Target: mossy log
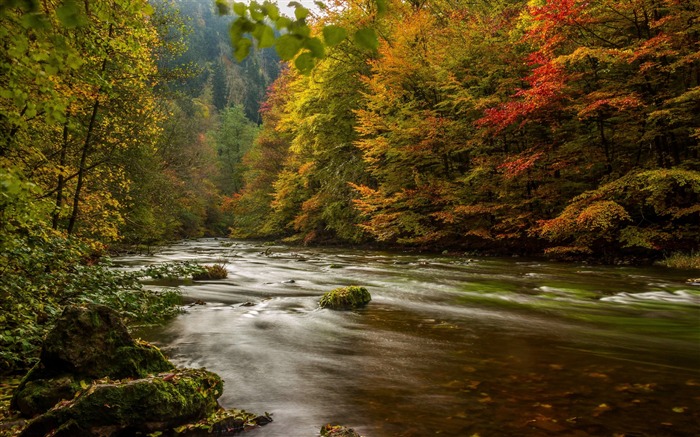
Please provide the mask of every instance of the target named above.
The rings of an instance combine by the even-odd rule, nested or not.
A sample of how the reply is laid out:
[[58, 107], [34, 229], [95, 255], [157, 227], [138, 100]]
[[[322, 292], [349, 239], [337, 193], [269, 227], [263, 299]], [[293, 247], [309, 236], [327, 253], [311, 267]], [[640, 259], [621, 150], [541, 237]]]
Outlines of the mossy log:
[[371, 300], [371, 296], [366, 288], [358, 286], [349, 286], [345, 287], [337, 288], [323, 295], [319, 302], [320, 308], [328, 308], [338, 310], [346, 310], [358, 308], [367, 305]]
[[210, 415], [219, 408], [217, 400], [223, 390], [223, 383], [218, 375], [205, 370], [185, 369], [141, 379], [115, 382], [107, 381], [97, 381], [78, 395], [72, 400], [59, 403], [54, 408], [30, 421], [20, 436], [25, 437], [43, 436], [55, 429], [53, 436], [94, 435], [127, 435], [123, 433], [150, 432], [171, 428]]

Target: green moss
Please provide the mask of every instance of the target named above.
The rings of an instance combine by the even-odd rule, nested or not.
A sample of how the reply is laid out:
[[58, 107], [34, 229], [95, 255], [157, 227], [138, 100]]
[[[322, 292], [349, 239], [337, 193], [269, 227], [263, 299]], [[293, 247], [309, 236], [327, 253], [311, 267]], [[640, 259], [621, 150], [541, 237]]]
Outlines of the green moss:
[[79, 382], [69, 375], [62, 376], [50, 379], [40, 379], [26, 382], [20, 391], [19, 389], [13, 398], [13, 408], [19, 411], [25, 416], [30, 417], [48, 410], [61, 400], [72, 399], [81, 387]]
[[143, 378], [153, 374], [168, 371], [174, 369], [174, 366], [166, 359], [158, 348], [148, 343], [140, 342], [130, 346], [122, 347], [117, 350], [114, 356], [113, 367], [105, 369], [109, 372], [102, 376], [109, 376], [116, 379], [125, 378]]
[[358, 286], [350, 286], [337, 288], [323, 295], [319, 302], [321, 308], [339, 309], [340, 310], [358, 308], [364, 306], [371, 301], [371, 296], [366, 288]]
[[99, 427], [113, 427], [149, 431], [156, 427], [160, 429], [170, 428], [206, 417], [219, 409], [217, 400], [223, 390], [223, 383], [219, 376], [202, 369], [186, 369], [137, 380], [121, 382], [102, 382], [93, 384], [69, 402], [62, 403], [30, 422], [22, 435], [28, 436], [44, 435], [53, 429], [70, 426], [73, 431], [76, 423], [83, 430]]

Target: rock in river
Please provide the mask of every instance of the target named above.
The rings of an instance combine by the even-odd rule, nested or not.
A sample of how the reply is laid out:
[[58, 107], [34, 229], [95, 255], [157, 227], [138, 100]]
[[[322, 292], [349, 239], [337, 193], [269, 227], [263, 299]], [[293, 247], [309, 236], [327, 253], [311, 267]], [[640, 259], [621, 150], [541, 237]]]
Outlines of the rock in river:
[[45, 412], [60, 400], [71, 399], [84, 385], [101, 378], [121, 379], [126, 378], [143, 378], [149, 375], [172, 370], [174, 366], [163, 356], [159, 349], [147, 343], [134, 340], [130, 335], [116, 312], [105, 306], [95, 304], [84, 306], [70, 306], [66, 308], [54, 327], [47, 335], [41, 350], [40, 360], [23, 379], [13, 396], [11, 407], [28, 417]]
[[[11, 407], [27, 417], [33, 417], [20, 435], [24, 437], [57, 436], [122, 436], [163, 431], [176, 427], [193, 428], [211, 426], [205, 422], [209, 417], [232, 417], [233, 413], [220, 407], [217, 400], [223, 392], [223, 382], [218, 375], [203, 369], [176, 369], [155, 346], [132, 339], [116, 312], [107, 307], [91, 304], [67, 307], [45, 340], [38, 364], [26, 375], [13, 395]], [[259, 424], [252, 415], [242, 412], [235, 419], [246, 426]]]
[[318, 304], [323, 308], [327, 308], [339, 310], [345, 310], [358, 308], [367, 305], [371, 300], [371, 296], [366, 288], [358, 286], [350, 286], [346, 287], [340, 287], [324, 294]]

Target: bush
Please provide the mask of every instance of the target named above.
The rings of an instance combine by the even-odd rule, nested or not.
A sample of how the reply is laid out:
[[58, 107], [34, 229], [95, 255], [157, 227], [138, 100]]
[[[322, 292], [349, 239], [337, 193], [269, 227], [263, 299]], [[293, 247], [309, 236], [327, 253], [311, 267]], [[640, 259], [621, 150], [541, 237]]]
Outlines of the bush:
[[682, 253], [675, 253], [661, 261], [660, 264], [670, 268], [687, 269], [696, 269], [700, 270], [700, 253], [691, 252], [690, 254]]
[[202, 271], [194, 273], [191, 277], [195, 280], [213, 280], [224, 279], [228, 277], [228, 272], [224, 264], [216, 264], [209, 266], [203, 266]]

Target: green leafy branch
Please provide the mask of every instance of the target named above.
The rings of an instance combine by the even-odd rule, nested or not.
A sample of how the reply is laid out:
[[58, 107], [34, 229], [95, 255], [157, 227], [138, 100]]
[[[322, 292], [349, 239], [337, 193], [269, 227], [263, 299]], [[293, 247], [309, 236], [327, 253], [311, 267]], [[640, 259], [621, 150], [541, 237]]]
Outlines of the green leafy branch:
[[[242, 2], [234, 2], [231, 7], [226, 0], [215, 0], [220, 15], [233, 13], [237, 16], [230, 28], [230, 35], [236, 59], [240, 61], [245, 59], [254, 45], [260, 49], [274, 47], [281, 59], [294, 62], [295, 67], [303, 74], [308, 74], [313, 68], [316, 62], [326, 57], [326, 48], [335, 46], [348, 39], [350, 32], [344, 27], [332, 24], [323, 26], [321, 30], [321, 37], [313, 35], [307, 20], [310, 15], [310, 10], [294, 0], [289, 5], [294, 7], [294, 19], [281, 14], [277, 5], [267, 0], [262, 4], [255, 1], [246, 4]], [[360, 47], [369, 50], [377, 50], [379, 43], [375, 28], [368, 26], [354, 31], [351, 36], [353, 41]], [[386, 0], [376, 0], [378, 15], [386, 11]], [[316, 2], [320, 9], [325, 9], [325, 4]]]

